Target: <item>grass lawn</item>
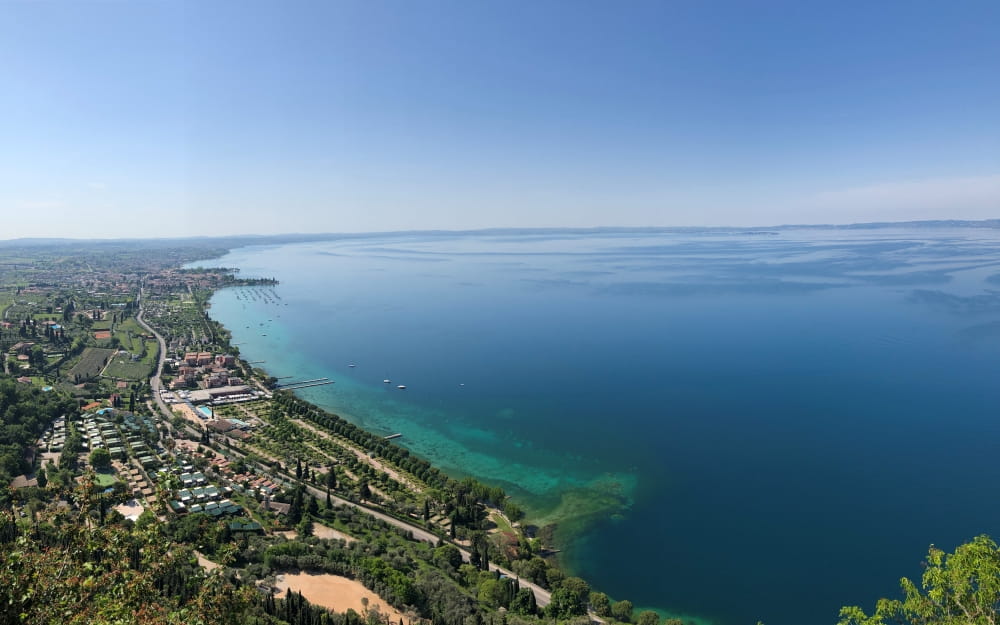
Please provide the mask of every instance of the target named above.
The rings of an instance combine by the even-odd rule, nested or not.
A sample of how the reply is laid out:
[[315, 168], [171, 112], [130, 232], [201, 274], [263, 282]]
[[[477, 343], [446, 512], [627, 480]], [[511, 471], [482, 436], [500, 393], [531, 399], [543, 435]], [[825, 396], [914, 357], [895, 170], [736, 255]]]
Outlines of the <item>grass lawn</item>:
[[107, 359], [111, 354], [112, 350], [88, 347], [84, 351], [76, 365], [67, 372], [67, 376], [70, 381], [74, 380], [76, 375], [80, 376], [81, 380], [86, 380], [97, 377], [100, 373]]
[[126, 356], [116, 356], [112, 361], [104, 372], [105, 376], [111, 378], [118, 378], [132, 381], [144, 379], [150, 375], [152, 371], [152, 366], [150, 363], [143, 361], [132, 362], [130, 357]]
[[98, 472], [95, 479], [96, 483], [101, 486], [106, 488], [113, 485], [118, 480], [114, 474], [108, 473]]
[[513, 530], [509, 523], [508, 523], [502, 515], [491, 511], [489, 517], [497, 526], [498, 531], [503, 532], [508, 532]]

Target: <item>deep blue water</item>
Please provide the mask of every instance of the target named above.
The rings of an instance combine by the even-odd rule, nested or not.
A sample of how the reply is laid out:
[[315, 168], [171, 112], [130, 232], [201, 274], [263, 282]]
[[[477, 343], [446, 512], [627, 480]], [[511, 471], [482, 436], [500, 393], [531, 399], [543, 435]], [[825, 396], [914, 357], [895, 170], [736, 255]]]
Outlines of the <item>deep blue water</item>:
[[615, 598], [724, 625], [763, 621], [770, 625], [834, 624], [840, 605], [857, 603], [870, 610], [876, 597], [897, 594], [899, 576], [917, 576], [929, 543], [950, 549], [980, 533], [1000, 534], [1000, 384], [1000, 233], [988, 230], [810, 230], [758, 234], [742, 232], [509, 235], [399, 235], [240, 249], [211, 264], [240, 267], [243, 275], [279, 278], [274, 290], [232, 289], [215, 294], [210, 314], [231, 328], [244, 356], [262, 360], [273, 375], [335, 378], [336, 383], [300, 393], [378, 432], [403, 432], [401, 442], [449, 471], [500, 483], [530, 507], [534, 521], [559, 523], [566, 565]]

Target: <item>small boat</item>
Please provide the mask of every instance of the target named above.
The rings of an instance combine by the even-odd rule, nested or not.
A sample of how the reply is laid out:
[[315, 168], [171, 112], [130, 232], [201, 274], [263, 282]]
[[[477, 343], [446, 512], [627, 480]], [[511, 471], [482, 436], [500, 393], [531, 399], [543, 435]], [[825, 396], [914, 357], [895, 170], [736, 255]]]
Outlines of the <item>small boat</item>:
[[398, 384], [397, 389], [401, 390], [405, 390], [406, 388], [406, 386], [404, 385], [399, 385]]
[[383, 383], [388, 384], [392, 383], [390, 379], [385, 379], [384, 378]]
[[355, 368], [357, 366], [354, 364], [349, 364], [348, 366], [351, 368]]

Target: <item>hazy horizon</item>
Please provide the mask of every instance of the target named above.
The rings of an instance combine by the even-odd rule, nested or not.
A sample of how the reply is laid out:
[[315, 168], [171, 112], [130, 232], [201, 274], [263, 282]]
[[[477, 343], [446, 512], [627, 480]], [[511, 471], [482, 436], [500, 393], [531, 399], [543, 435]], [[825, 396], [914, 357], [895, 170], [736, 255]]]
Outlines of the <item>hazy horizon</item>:
[[947, 226], [977, 228], [1000, 228], [1000, 217], [973, 220], [945, 219], [835, 223], [755, 225], [739, 226], [734, 225], [648, 226], [622, 226], [610, 225], [586, 227], [557, 226], [551, 227], [490, 227], [463, 229], [422, 229], [342, 232], [304, 232], [234, 233], [206, 235], [132, 237], [128, 236], [112, 238], [43, 236], [0, 239], [0, 243], [64, 241], [75, 242], [108, 242], [245, 239], [288, 239], [293, 242], [298, 239], [368, 237], [391, 235], [425, 235], [436, 234], [449, 235], [498, 233], [517, 234], [533, 234], [549, 232], [581, 233], [592, 232], [671, 232], [722, 231], [731, 230], [735, 231], [813, 229], [871, 229], [901, 227], [938, 227]]
[[5, 237], [142, 238], [227, 235], [237, 232], [368, 232], [540, 227], [757, 227], [996, 217], [1000, 206], [1000, 43], [990, 26], [1000, 21], [1000, 4], [980, 0], [950, 6], [904, 2], [813, 6], [800, 3], [587, 3], [335, 2], [13, 2], [0, 15], [0, 56], [7, 71], [0, 92], [0, 125], [7, 148], [0, 156], [0, 201]]

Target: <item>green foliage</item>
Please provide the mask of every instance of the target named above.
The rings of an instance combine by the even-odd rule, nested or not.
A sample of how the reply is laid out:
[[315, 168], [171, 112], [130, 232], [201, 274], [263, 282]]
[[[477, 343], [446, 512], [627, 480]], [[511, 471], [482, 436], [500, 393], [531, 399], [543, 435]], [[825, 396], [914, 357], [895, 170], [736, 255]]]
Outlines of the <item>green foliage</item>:
[[627, 623], [632, 621], [633, 609], [633, 604], [627, 600], [623, 600], [616, 602], [612, 605], [611, 610], [612, 617], [619, 621], [625, 622]]
[[509, 606], [509, 610], [517, 614], [526, 615], [535, 615], [537, 612], [537, 605], [534, 593], [530, 588], [522, 588], [517, 591]]
[[573, 591], [564, 587], [560, 587], [552, 592], [550, 602], [546, 609], [546, 615], [552, 618], [561, 619], [565, 619], [585, 613], [585, 608], [581, 604]]
[[89, 456], [89, 461], [91, 465], [97, 469], [106, 469], [110, 467], [112, 459], [109, 450], [102, 448], [97, 448], [92, 451]]
[[603, 617], [607, 617], [611, 615], [611, 607], [609, 597], [603, 592], [592, 591], [590, 594], [589, 599], [590, 606], [597, 615]]
[[639, 614], [637, 621], [637, 625], [657, 625], [659, 622], [659, 616], [656, 612], [649, 610], [645, 610]]
[[[162, 625], [185, 622], [231, 624], [251, 622], [256, 612], [255, 591], [249, 587], [236, 587], [217, 576], [206, 577], [193, 561], [190, 549], [166, 543], [152, 530], [129, 529], [123, 526], [98, 526], [67, 518], [68, 512], [45, 511], [42, 522], [24, 534], [0, 531], [0, 574], [0, 625], [63, 623], [69, 625], [100, 623]], [[10, 512], [0, 512], [0, 528], [13, 526]]]
[[31, 467], [26, 461], [26, 451], [37, 439], [48, 424], [58, 416], [71, 413], [74, 408], [74, 403], [58, 393], [52, 392], [46, 393], [32, 385], [19, 384], [9, 377], [0, 374], [0, 485], [5, 486], [14, 476], [31, 471]]
[[450, 568], [457, 571], [462, 563], [462, 555], [458, 548], [450, 544], [444, 544], [434, 550], [433, 560], [436, 566], [443, 569]]
[[994, 625], [1000, 615], [1000, 551], [994, 541], [984, 534], [957, 548], [954, 554], [948, 554], [932, 545], [928, 551], [927, 566], [922, 578], [922, 589], [905, 577], [900, 581], [905, 599], [880, 599], [873, 614], [869, 616], [860, 607], [852, 606], [841, 608], [839, 625], [883, 625], [887, 623], [922, 625]]

